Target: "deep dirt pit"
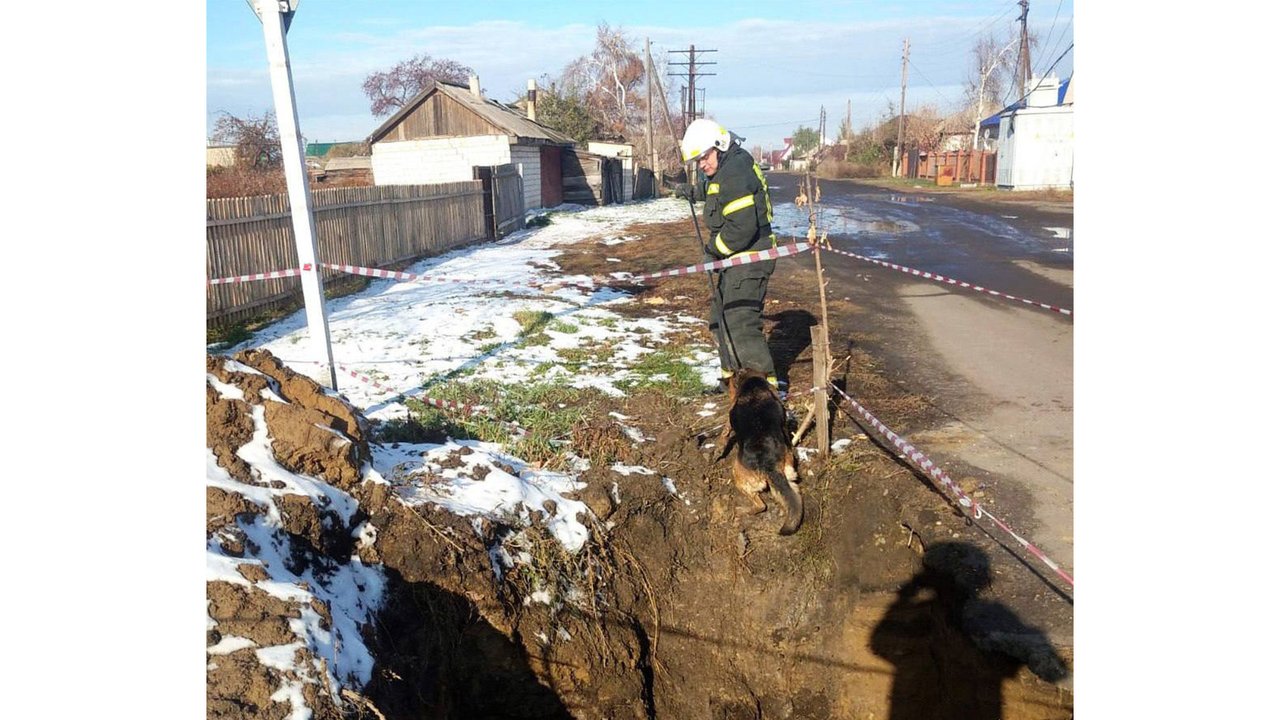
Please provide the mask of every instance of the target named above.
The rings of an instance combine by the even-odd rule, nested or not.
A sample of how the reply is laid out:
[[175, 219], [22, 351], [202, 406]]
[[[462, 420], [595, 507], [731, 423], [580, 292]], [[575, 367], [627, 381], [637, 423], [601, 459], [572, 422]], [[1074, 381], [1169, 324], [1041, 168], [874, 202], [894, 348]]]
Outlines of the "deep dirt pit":
[[[578, 478], [588, 484], [577, 495], [591, 510], [590, 539], [578, 554], [567, 553], [534, 521], [531, 565], [497, 578], [489, 549], [511, 529], [499, 523], [479, 523], [430, 506], [409, 507], [387, 486], [362, 480], [361, 469], [379, 432], [354, 411], [264, 353], [240, 353], [236, 359], [264, 374], [228, 371], [224, 358], [210, 357], [207, 372], [244, 392], [245, 400], [230, 400], [209, 386], [208, 445], [231, 476], [252, 479], [234, 453], [254, 433], [253, 408], [261, 405], [278, 463], [348, 492], [360, 508], [351, 516], [297, 498], [278, 504], [296, 568], [345, 565], [353, 554], [386, 573], [386, 600], [362, 634], [374, 662], [367, 686], [329, 693], [321, 683], [299, 685], [316, 717], [841, 718], [1066, 718], [1072, 716], [1073, 695], [1055, 683], [1068, 676], [1072, 658], [986, 593], [992, 559], [972, 540], [977, 532], [916, 475], [836, 412], [832, 437], [853, 439], [840, 454], [800, 462], [806, 520], [797, 535], [781, 538], [775, 502], [763, 516], [739, 516], [746, 503], [728, 480], [728, 461], [714, 462], [704, 444], [714, 437], [726, 409], [724, 397], [677, 399], [646, 390], [599, 409], [597, 437], [612, 427], [607, 410], [623, 413], [650, 440], [627, 447], [626, 461], [669, 476], [680, 491], [674, 495], [652, 476], [617, 474], [598, 464]], [[287, 717], [290, 705], [272, 698], [282, 678], [254, 661], [253, 647], [212, 657], [207, 696], [209, 717]], [[254, 587], [209, 582], [212, 647], [225, 634], [252, 639], [259, 647], [283, 643], [290, 620], [307, 614]], [[568, 249], [556, 260], [567, 273], [610, 272], [605, 256], [623, 259], [634, 273], [670, 268], [694, 243], [689, 222], [632, 229], [642, 240], [606, 248], [593, 240]], [[830, 329], [840, 379], [892, 427], [911, 423], [926, 407], [883, 378], [852, 324]], [[808, 328], [814, 321], [807, 289], [774, 282], [765, 333], [792, 389], [809, 386]], [[638, 301], [623, 312], [703, 312], [706, 277], [693, 275], [635, 289]], [[208, 493], [208, 535], [227, 539], [267, 510], [253, 500], [211, 487]], [[802, 417], [808, 399], [796, 392], [788, 403]], [[832, 317], [856, 317], [859, 308], [846, 302]], [[376, 527], [376, 539], [356, 541], [362, 527]], [[527, 599], [552, 587], [552, 604]], [[717, 403], [712, 418], [698, 415], [708, 401]], [[260, 399], [272, 387], [284, 402]]]

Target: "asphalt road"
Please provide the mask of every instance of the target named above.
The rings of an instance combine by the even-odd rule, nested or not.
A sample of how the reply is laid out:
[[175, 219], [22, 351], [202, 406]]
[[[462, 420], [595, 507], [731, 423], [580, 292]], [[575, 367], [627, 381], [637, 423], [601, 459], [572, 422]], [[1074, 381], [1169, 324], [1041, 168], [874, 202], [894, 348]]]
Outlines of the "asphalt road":
[[[859, 316], [876, 339], [869, 350], [903, 389], [926, 398], [933, 410], [927, 427], [894, 429], [941, 466], [953, 480], [976, 479], [984, 493], [978, 502], [1073, 575], [1073, 317], [913, 276], [863, 261], [825, 253], [829, 297], [847, 297], [865, 311]], [[963, 196], [891, 191], [850, 181], [821, 180], [819, 231], [826, 230], [833, 247], [1067, 309], [1073, 309], [1073, 215], [1070, 205], [1025, 202], [1003, 203]], [[1042, 626], [1058, 645], [1072, 645], [1071, 585], [1024, 551], [1021, 568], [1006, 551], [994, 592], [1030, 621]], [[770, 172], [768, 176], [779, 237], [804, 237], [809, 217], [793, 205], [799, 175]], [[1015, 544], [1002, 530], [987, 526], [1007, 544]]]

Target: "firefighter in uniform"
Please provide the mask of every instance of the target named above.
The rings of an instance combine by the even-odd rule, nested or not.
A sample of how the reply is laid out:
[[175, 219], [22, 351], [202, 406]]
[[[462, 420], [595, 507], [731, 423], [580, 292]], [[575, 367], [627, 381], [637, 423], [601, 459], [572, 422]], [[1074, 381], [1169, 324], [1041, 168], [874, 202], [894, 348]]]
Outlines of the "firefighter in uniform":
[[[686, 162], [696, 159], [700, 177], [696, 184], [682, 184], [676, 187], [675, 194], [690, 200], [705, 201], [704, 216], [711, 235], [704, 249], [706, 260], [720, 260], [744, 253], [776, 248], [776, 237], [771, 227], [772, 211], [764, 175], [752, 157], [726, 129], [710, 119], [697, 119], [690, 124], [681, 143], [682, 158]], [[716, 338], [719, 350], [722, 390], [735, 369], [748, 368], [764, 372], [772, 385], [779, 387], [774, 364], [763, 331], [764, 294], [777, 261], [770, 259], [740, 266], [732, 266], [716, 271], [709, 327]]]

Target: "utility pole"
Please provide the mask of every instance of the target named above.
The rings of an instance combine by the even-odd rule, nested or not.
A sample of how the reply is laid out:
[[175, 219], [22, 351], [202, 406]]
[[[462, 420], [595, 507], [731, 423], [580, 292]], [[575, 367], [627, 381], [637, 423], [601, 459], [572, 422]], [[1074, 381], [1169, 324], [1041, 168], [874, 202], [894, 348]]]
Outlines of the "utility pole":
[[903, 149], [903, 139], [905, 120], [905, 97], [907, 84], [909, 49], [909, 37], [904, 42], [902, 61], [902, 71], [900, 106], [900, 112], [897, 142], [895, 148], [895, 156], [893, 160], [893, 177], [900, 177]]
[[696, 82], [697, 74], [695, 71], [694, 59], [695, 55], [695, 47], [691, 43], [689, 51], [690, 60], [688, 70], [688, 103], [687, 116], [689, 124], [697, 117], [696, 110]]
[[653, 120], [653, 87], [654, 81], [652, 64], [650, 54], [650, 40], [646, 36], [645, 45], [646, 70], [647, 108], [646, 138], [650, 153], [651, 162], [650, 166], [654, 174], [654, 197], [658, 197], [658, 154], [654, 143]]
[[1029, 43], [1027, 28], [1027, 19], [1029, 11], [1029, 0], [1019, 0], [1019, 4], [1022, 9], [1019, 21], [1021, 25], [1019, 59], [1019, 71], [1018, 75], [1020, 83], [1018, 94], [1020, 96], [1028, 92], [1028, 85], [1031, 79], [1031, 69]]
[[847, 99], [847, 104], [844, 138], [842, 138], [845, 148], [844, 160], [847, 162], [851, 159], [853, 132], [851, 117], [851, 99]]
[[288, 190], [298, 261], [302, 269], [300, 277], [309, 333], [315, 357], [326, 373], [328, 388], [337, 390], [336, 370], [333, 360], [324, 301], [323, 279], [318, 260], [312, 201], [305, 165], [302, 138], [299, 127], [286, 39], [286, 35], [298, 0], [251, 0], [251, 7], [262, 24], [268, 59], [273, 96], [280, 137], [284, 171]]
[[[680, 65], [687, 65], [682, 73], [667, 72], [671, 76], [686, 76], [687, 84], [682, 93], [682, 103], [684, 107], [685, 127], [700, 116], [697, 106], [697, 89], [696, 78], [703, 76], [712, 76], [716, 73], [699, 72], [698, 68], [705, 65], [713, 65], [718, 63], [707, 61], [698, 61], [699, 53], [718, 52], [714, 49], [708, 50], [699, 50], [691, 44], [688, 51], [688, 61]], [[682, 53], [686, 51], [667, 51], [671, 53]]]

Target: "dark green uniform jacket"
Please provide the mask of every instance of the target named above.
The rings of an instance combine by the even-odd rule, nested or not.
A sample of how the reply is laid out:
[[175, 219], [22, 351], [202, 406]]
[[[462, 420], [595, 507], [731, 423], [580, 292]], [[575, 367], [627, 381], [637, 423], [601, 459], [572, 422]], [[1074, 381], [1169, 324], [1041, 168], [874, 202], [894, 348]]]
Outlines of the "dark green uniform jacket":
[[706, 250], [714, 259], [722, 259], [740, 252], [770, 249], [777, 244], [771, 227], [772, 211], [765, 179], [749, 152], [735, 144], [721, 156], [720, 163], [715, 175], [699, 184], [697, 194], [705, 201], [704, 216], [711, 233]]
[[[722, 154], [716, 174], [695, 185], [695, 194], [705, 200], [704, 215], [711, 235], [704, 250], [709, 259], [722, 259], [739, 253], [770, 249], [777, 245], [771, 225], [772, 213], [765, 178], [749, 153], [736, 144]], [[769, 259], [745, 265], [725, 268], [715, 272], [715, 285], [709, 317], [709, 328], [717, 339], [722, 377], [729, 377], [734, 369], [745, 367], [762, 371], [776, 384], [774, 364], [763, 331], [763, 311], [768, 282], [777, 260]]]

